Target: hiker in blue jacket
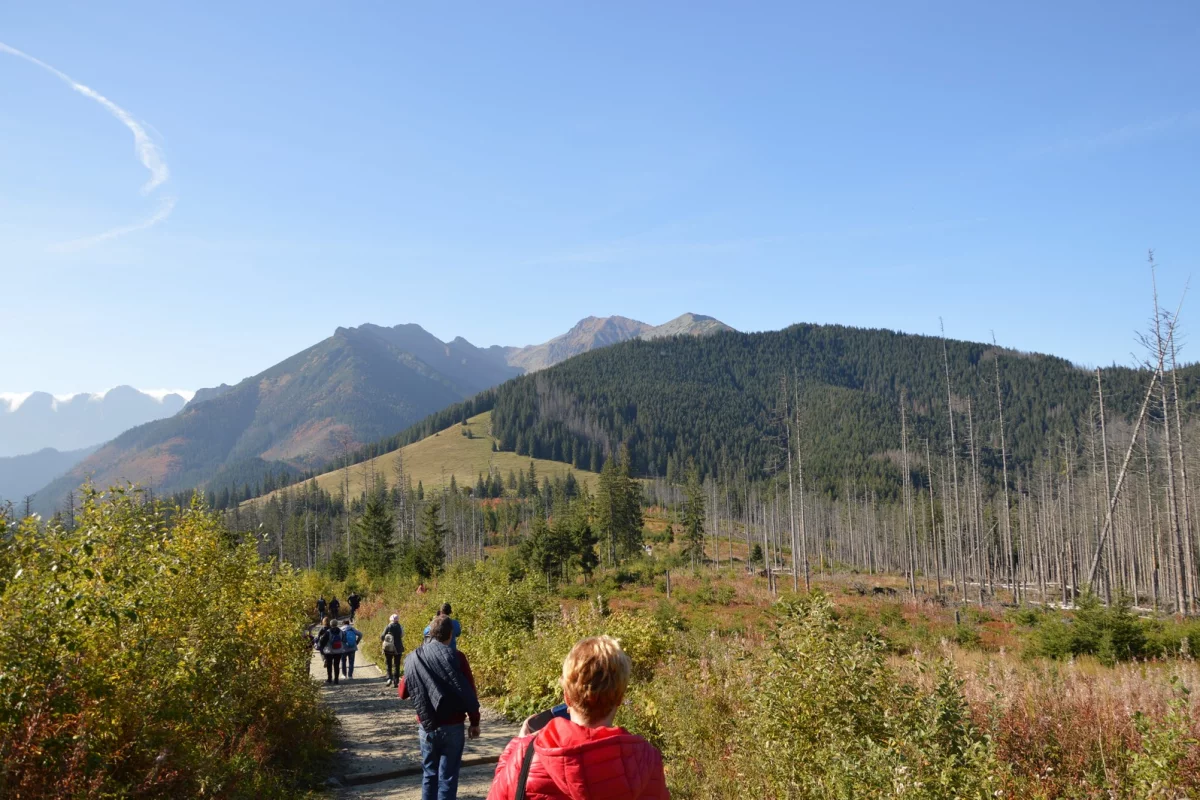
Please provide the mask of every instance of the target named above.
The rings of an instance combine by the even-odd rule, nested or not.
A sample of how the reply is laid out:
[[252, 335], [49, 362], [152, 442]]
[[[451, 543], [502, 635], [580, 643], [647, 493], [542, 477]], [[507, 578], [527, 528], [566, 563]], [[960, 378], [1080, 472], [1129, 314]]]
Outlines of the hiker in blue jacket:
[[353, 622], [346, 622], [342, 629], [342, 633], [345, 645], [342, 660], [342, 676], [348, 678], [353, 678], [354, 666], [358, 645], [361, 640], [361, 635], [353, 625]]
[[[452, 650], [457, 650], [457, 641], [462, 632], [461, 623], [457, 620], [452, 618], [452, 608], [451, 603], [447, 602], [442, 605], [437, 617], [444, 617], [448, 618], [452, 628], [452, 635], [449, 644]], [[431, 634], [431, 626], [427, 626], [424, 630], [423, 635], [423, 641], [426, 642], [430, 641], [434, 638]]]

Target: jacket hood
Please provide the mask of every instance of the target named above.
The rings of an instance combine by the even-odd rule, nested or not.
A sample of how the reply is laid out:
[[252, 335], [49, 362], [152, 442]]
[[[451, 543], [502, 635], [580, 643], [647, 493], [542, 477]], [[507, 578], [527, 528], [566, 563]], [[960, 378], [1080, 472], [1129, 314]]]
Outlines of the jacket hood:
[[566, 719], [554, 718], [534, 741], [537, 760], [562, 793], [574, 800], [624, 800], [642, 797], [655, 777], [661, 774], [661, 755], [645, 740], [618, 727], [585, 728]]

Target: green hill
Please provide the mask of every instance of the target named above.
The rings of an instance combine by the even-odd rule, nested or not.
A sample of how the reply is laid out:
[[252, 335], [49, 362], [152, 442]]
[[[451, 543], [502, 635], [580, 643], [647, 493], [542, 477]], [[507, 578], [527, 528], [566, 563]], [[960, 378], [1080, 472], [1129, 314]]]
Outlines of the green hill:
[[[597, 470], [607, 454], [626, 446], [637, 475], [681, 475], [685, 465], [694, 462], [704, 474], [761, 476], [776, 471], [784, 458], [781, 410], [784, 394], [798, 401], [801, 446], [809, 485], [833, 493], [848, 483], [889, 495], [899, 487], [900, 397], [905, 395], [911, 448], [922, 451], [927, 438], [935, 455], [948, 453], [947, 389], [941, 339], [880, 330], [801, 324], [776, 332], [747, 334], [724, 332], [709, 336], [626, 342], [584, 354], [531, 375], [519, 377], [473, 399], [472, 409], [492, 408], [492, 430], [501, 450]], [[1060, 358], [1002, 350], [986, 344], [949, 340], [946, 345], [956, 417], [956, 442], [964, 458], [971, 433], [975, 438], [984, 480], [995, 480], [1000, 470], [994, 360], [999, 357], [1010, 467], [1015, 476], [1067, 440], [1082, 452], [1096, 387], [1095, 374]], [[1149, 373], [1113, 366], [1102, 371], [1108, 414], [1128, 416], [1139, 407]], [[1200, 367], [1180, 370], [1181, 389], [1187, 398], [1196, 396]], [[443, 420], [460, 412], [453, 407], [440, 413]]]

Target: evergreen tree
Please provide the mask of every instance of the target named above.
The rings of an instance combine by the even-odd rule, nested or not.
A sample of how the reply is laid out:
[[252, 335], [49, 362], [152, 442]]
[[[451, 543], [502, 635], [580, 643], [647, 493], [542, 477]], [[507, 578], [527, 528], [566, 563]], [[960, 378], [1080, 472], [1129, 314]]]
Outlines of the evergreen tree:
[[368, 498], [363, 514], [356, 523], [357, 562], [373, 576], [382, 576], [389, 572], [394, 563], [395, 545], [393, 538], [395, 527], [395, 520], [383, 494], [378, 492]]
[[703, 561], [704, 547], [705, 497], [697, 469], [693, 467], [689, 472], [685, 493], [685, 500], [683, 508], [684, 546], [684, 555], [691, 559], [694, 572], [697, 559]]
[[425, 506], [422, 517], [422, 533], [420, 542], [413, 552], [413, 567], [415, 572], [423, 578], [433, 577], [444, 568], [446, 556], [444, 546], [446, 530], [440, 519], [440, 503], [434, 501]]

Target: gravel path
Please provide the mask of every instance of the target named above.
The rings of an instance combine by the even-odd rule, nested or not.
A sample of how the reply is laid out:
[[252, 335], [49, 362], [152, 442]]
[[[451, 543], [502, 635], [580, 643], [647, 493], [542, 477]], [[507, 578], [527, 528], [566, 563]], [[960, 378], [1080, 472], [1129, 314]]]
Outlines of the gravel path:
[[[354, 678], [341, 680], [339, 685], [326, 684], [322, 657], [316, 653], [311, 663], [311, 674], [321, 685], [321, 697], [336, 713], [340, 724], [338, 752], [333, 771], [340, 785], [336, 790], [338, 798], [356, 798], [414, 800], [420, 798], [421, 772], [416, 716], [410, 701], [399, 699], [396, 689], [387, 685], [384, 674], [361, 650], [356, 653]], [[463, 800], [483, 800], [486, 796], [499, 755], [519, 728], [485, 707], [482, 713], [482, 734], [479, 739], [467, 740], [458, 796]]]

